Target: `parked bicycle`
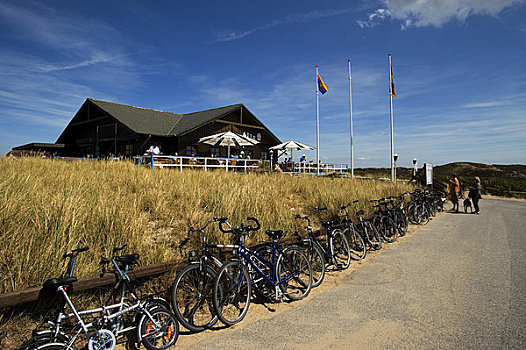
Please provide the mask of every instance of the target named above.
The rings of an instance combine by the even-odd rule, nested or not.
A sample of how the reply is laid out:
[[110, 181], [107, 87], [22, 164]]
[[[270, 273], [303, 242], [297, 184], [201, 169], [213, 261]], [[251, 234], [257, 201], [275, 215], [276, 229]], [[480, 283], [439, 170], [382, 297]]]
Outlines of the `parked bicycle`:
[[[306, 250], [309, 259], [313, 259], [318, 253], [322, 253], [325, 262], [332, 265], [337, 269], [345, 269], [349, 267], [351, 258], [349, 243], [346, 237], [334, 221], [322, 221], [321, 223], [325, 234], [320, 231], [313, 231], [313, 230], [309, 216], [302, 216], [298, 214], [295, 218], [296, 219], [306, 220], [307, 224], [305, 228], [307, 232], [303, 245]], [[322, 208], [314, 207], [312, 212], [317, 213], [327, 210], [327, 208]], [[319, 237], [325, 235], [327, 238], [325, 243]]]
[[272, 239], [271, 258], [267, 255], [267, 251], [261, 255], [255, 251], [245, 246], [245, 239], [251, 232], [260, 229], [260, 224], [256, 218], [248, 217], [245, 222], [237, 226], [230, 225], [226, 219], [219, 222], [221, 232], [233, 234], [238, 243], [230, 246], [234, 251], [234, 258], [224, 264], [218, 272], [215, 280], [213, 300], [215, 310], [219, 318], [224, 324], [229, 326], [239, 322], [245, 317], [250, 304], [253, 285], [262, 289], [262, 293], [269, 295], [263, 288], [273, 291], [272, 295], [273, 301], [281, 301], [283, 296], [291, 300], [300, 300], [309, 294], [312, 284], [312, 270], [308, 260], [303, 251], [293, 246], [281, 247], [278, 241], [283, 235], [283, 231], [279, 230], [273, 231], [269, 230], [265, 232]]
[[[54, 322], [49, 319], [44, 321], [48, 325], [47, 329], [34, 331], [31, 339], [20, 347], [22, 349], [53, 350], [70, 349], [75, 349], [75, 344], [81, 335], [85, 336], [88, 350], [114, 350], [116, 343], [116, 338], [113, 332], [97, 323], [93, 322], [85, 322], [82, 317], [89, 313], [86, 312], [78, 312], [68, 294], [68, 290], [72, 290], [72, 284], [78, 280], [73, 274], [78, 254], [88, 250], [88, 247], [79, 247], [64, 255], [63, 258], [69, 259], [66, 272], [63, 276], [45, 281], [43, 285], [44, 290], [57, 293], [63, 297], [63, 301], [59, 305], [58, 312]], [[66, 333], [61, 325], [67, 319], [74, 319], [73, 331]], [[69, 314], [66, 313], [66, 304], [73, 312]]]
[[102, 306], [103, 317], [98, 322], [103, 326], [112, 330], [116, 336], [135, 330], [137, 335], [137, 342], [142, 344], [149, 350], [165, 349], [176, 343], [179, 333], [179, 325], [175, 317], [169, 309], [169, 305], [164, 299], [151, 295], [144, 298], [139, 298], [134, 288], [131, 284], [131, 280], [128, 274], [132, 266], [136, 264], [139, 258], [139, 254], [132, 254], [116, 256], [118, 252], [123, 250], [126, 246], [113, 248], [113, 255], [110, 259], [102, 257], [100, 262], [104, 274], [105, 266], [111, 263], [114, 271], [119, 279], [113, 290], [121, 289], [119, 302], [109, 306]]
[[372, 250], [377, 250], [381, 248], [381, 237], [377, 230], [373, 226], [371, 221], [363, 218], [364, 212], [363, 210], [357, 211], [356, 214], [359, 220], [359, 225], [356, 225], [352, 220], [349, 212], [349, 208], [359, 201], [358, 200], [354, 200], [339, 208], [345, 213], [342, 222], [346, 227], [343, 232], [348, 237], [353, 237], [350, 240], [351, 253], [351, 257], [355, 259], [365, 259], [367, 247]]
[[372, 200], [369, 202], [373, 202], [378, 203], [372, 206], [375, 210], [372, 221], [374, 226], [382, 236], [383, 240], [389, 243], [395, 242], [398, 236], [398, 231], [394, 222], [388, 209], [388, 205], [386, 198], [381, 198], [383, 199]]
[[227, 218], [213, 218], [200, 228], [189, 227], [188, 236], [180, 245], [180, 251], [188, 243], [191, 234], [196, 232], [201, 234], [201, 251], [191, 250], [188, 255], [188, 263], [177, 275], [171, 287], [171, 301], [174, 312], [179, 322], [186, 328], [191, 331], [196, 332], [202, 331], [211, 327], [217, 322], [218, 318], [213, 307], [213, 284], [217, 274], [217, 270], [222, 267], [222, 262], [207, 249], [214, 248], [225, 247], [221, 245], [212, 245], [207, 243], [206, 230], [209, 224], [221, 221]]

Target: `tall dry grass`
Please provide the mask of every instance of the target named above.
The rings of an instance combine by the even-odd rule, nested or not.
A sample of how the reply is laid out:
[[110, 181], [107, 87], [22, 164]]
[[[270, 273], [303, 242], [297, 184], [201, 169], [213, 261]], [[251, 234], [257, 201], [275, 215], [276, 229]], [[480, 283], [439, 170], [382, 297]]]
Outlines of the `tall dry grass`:
[[[81, 255], [75, 274], [79, 277], [97, 274], [99, 256], [109, 254], [115, 245], [129, 244], [128, 252], [140, 252], [142, 265], [178, 259], [178, 244], [185, 236], [189, 226], [203, 226], [211, 216], [227, 216], [232, 224], [239, 224], [246, 216], [256, 216], [264, 228], [251, 237], [256, 241], [265, 239], [264, 230], [280, 228], [289, 231], [294, 230], [294, 214], [307, 212], [312, 206], [327, 206], [330, 210], [329, 215], [337, 215], [337, 208], [342, 204], [355, 199], [363, 200], [360, 206], [370, 210], [367, 200], [397, 194], [411, 188], [406, 185], [385, 182], [339, 178], [295, 177], [272, 174], [252, 174], [244, 175], [215, 171], [211, 172], [140, 168], [127, 162], [82, 161], [69, 162], [32, 158], [16, 159], [0, 157], [0, 294], [36, 285], [61, 273], [64, 267], [61, 255], [79, 244], [90, 246], [90, 251]], [[213, 227], [209, 232], [210, 241], [225, 242], [228, 237]]]

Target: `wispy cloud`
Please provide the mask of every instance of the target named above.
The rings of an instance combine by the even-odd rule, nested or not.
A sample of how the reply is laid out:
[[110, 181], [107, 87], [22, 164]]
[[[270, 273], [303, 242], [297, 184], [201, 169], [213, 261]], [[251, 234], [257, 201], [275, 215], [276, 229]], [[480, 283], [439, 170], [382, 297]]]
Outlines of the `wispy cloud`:
[[490, 101], [488, 102], [468, 103], [461, 106], [461, 107], [466, 108], [484, 108], [501, 106], [505, 103], [501, 101]]
[[122, 56], [118, 55], [119, 56], [106, 55], [108, 54], [98, 52], [94, 54], [92, 58], [77, 63], [60, 65], [54, 64], [40, 64], [35, 67], [35, 71], [44, 73], [60, 71], [77, 69], [86, 67], [115, 60]]
[[356, 11], [352, 9], [334, 9], [330, 10], [318, 10], [305, 13], [293, 14], [280, 19], [275, 20], [265, 24], [248, 29], [239, 31], [228, 29], [217, 30], [214, 35], [212, 42], [224, 42], [241, 39], [256, 32], [266, 30], [274, 27], [308, 22], [320, 19], [333, 17], [353, 13]]
[[421, 27], [430, 26], [439, 27], [453, 19], [463, 23], [469, 16], [476, 15], [484, 15], [497, 16], [502, 10], [524, 0], [476, 0], [478, 1], [469, 0], [383, 0], [384, 7], [378, 9], [369, 14], [367, 20], [363, 21], [357, 21], [358, 25], [363, 28], [374, 26], [389, 18], [401, 21], [401, 28], [406, 29], [410, 27]]

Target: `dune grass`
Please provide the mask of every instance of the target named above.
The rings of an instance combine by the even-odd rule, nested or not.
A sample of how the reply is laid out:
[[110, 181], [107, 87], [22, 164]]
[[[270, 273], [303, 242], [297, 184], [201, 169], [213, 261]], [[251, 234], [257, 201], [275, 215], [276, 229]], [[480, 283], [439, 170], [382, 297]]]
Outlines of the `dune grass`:
[[[76, 275], [80, 277], [98, 274], [98, 262], [101, 256], [110, 254], [113, 246], [128, 244], [127, 252], [140, 252], [142, 265], [179, 259], [178, 247], [189, 226], [201, 227], [213, 216], [227, 216], [232, 224], [238, 224], [248, 216], [256, 216], [262, 224], [262, 229], [251, 236], [252, 241], [266, 240], [264, 230], [281, 228], [290, 232], [295, 229], [294, 214], [305, 214], [312, 206], [328, 206], [330, 216], [337, 215], [339, 205], [355, 199], [363, 200], [359, 207], [370, 210], [367, 200], [400, 193], [410, 189], [409, 185], [377, 181], [359, 180], [344, 178], [295, 177], [272, 174], [237, 174], [220, 171], [181, 171], [168, 169], [152, 169], [135, 166], [128, 162], [83, 161], [68, 162], [34, 158], [13, 159], [0, 157], [0, 294], [39, 285], [45, 280], [60, 274], [65, 267], [61, 255], [80, 243], [90, 247], [77, 266]], [[211, 242], [224, 242], [230, 239], [213, 225], [209, 233]]]

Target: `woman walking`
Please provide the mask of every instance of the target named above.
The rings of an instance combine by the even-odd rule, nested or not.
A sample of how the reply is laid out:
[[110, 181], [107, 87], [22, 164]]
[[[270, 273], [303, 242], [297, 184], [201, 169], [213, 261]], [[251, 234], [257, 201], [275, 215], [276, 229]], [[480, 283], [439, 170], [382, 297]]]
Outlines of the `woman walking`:
[[481, 196], [481, 184], [480, 179], [479, 177], [475, 177], [473, 183], [470, 188], [469, 192], [469, 196], [471, 199], [473, 203], [475, 211], [474, 214], [479, 214], [480, 209], [479, 208], [479, 201], [482, 197]]

